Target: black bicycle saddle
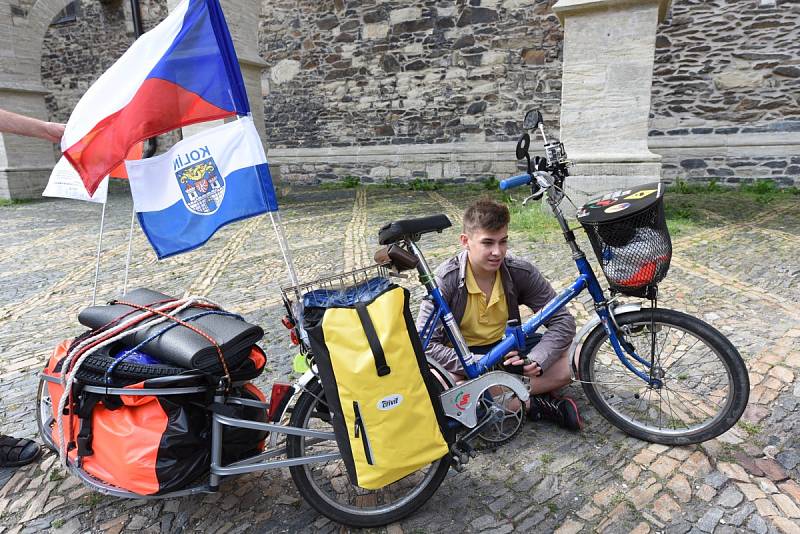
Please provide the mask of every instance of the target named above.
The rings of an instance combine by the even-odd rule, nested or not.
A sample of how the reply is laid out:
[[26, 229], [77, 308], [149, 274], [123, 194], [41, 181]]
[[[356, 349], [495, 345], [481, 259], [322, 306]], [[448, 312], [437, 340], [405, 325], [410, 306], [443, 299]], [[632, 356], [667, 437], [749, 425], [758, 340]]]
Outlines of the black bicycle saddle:
[[409, 219], [396, 221], [385, 224], [379, 231], [379, 244], [385, 245], [397, 242], [406, 238], [416, 241], [420, 235], [434, 231], [439, 232], [452, 226], [451, 222], [446, 215], [442, 214], [413, 219]]

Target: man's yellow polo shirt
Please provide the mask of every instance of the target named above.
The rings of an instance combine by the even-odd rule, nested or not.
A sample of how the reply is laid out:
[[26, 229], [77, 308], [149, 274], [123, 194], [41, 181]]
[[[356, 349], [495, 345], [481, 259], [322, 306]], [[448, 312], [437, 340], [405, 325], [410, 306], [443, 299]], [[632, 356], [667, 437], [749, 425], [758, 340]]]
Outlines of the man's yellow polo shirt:
[[463, 336], [469, 346], [479, 346], [491, 344], [503, 338], [508, 317], [508, 309], [499, 270], [497, 271], [491, 295], [488, 304], [484, 294], [479, 287], [472, 272], [469, 262], [466, 269], [465, 281], [468, 294], [466, 308], [460, 326]]

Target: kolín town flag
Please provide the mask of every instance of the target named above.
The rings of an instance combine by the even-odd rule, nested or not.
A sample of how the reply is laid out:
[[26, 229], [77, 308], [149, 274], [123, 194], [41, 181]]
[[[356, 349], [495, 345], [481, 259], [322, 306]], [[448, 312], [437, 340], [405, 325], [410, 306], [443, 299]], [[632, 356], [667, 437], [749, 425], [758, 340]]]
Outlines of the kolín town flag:
[[112, 168], [123, 161], [127, 152], [137, 142], [189, 124], [250, 113], [242, 77], [229, 32], [217, 0], [182, 0], [164, 21], [135, 41], [125, 54], [90, 87], [78, 103], [69, 119], [61, 144], [62, 152], [78, 172], [90, 196]]
[[148, 159], [126, 162], [134, 205], [141, 227], [160, 259], [196, 248], [203, 244], [222, 226], [231, 222], [278, 209], [277, 202], [262, 144], [250, 116], [202, 132], [177, 143], [167, 153]]

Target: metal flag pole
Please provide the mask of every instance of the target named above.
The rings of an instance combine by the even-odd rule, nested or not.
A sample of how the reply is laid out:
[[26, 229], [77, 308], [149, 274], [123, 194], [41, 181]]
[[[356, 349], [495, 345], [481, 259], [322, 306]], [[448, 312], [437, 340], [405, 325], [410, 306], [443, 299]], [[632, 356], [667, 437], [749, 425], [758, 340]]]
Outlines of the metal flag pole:
[[272, 224], [277, 237], [279, 246], [288, 270], [290, 281], [295, 288], [300, 284], [296, 273], [288, 244], [279, 211], [269, 212], [269, 213]]
[[[135, 206], [132, 206], [132, 212], [128, 240], [127, 256], [126, 256], [124, 280], [122, 292], [122, 296], [126, 294], [130, 267], [135, 214]], [[144, 32], [141, 15], [139, 0], [130, 0], [133, 27], [134, 31], [135, 39], [138, 39]], [[151, 138], [147, 140], [146, 147], [142, 155], [142, 159], [150, 158], [155, 153], [157, 146], [156, 138]]]
[[92, 299], [92, 306], [94, 306], [96, 302], [96, 297], [98, 284], [100, 264], [100, 257], [104, 227], [104, 223], [106, 211], [107, 197], [105, 202], [103, 204], [100, 225], [98, 243], [97, 247], [95, 271]]
[[132, 207], [132, 212], [129, 231], [127, 252], [125, 268], [124, 280], [122, 292], [123, 297], [127, 292], [127, 288], [132, 248], [132, 242], [134, 226], [135, 214], [135, 207]]

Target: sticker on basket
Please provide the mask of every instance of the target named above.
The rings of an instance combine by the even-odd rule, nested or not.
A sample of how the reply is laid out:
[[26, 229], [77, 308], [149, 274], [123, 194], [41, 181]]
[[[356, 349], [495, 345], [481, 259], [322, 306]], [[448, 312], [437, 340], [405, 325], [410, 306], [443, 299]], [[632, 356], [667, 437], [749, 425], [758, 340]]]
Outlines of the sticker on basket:
[[657, 189], [649, 189], [645, 190], [641, 190], [634, 193], [623, 198], [626, 200], [638, 200], [646, 197], [658, 191]]
[[605, 212], [610, 214], [619, 212], [624, 210], [628, 208], [632, 204], [628, 203], [619, 203], [621, 204], [614, 205], [609, 207], [604, 210]]
[[591, 205], [590, 204], [590, 208], [594, 208], [610, 206], [616, 202], [616, 200], [609, 199], [605, 199], [596, 202]]
[[588, 212], [585, 206], [580, 208], [576, 215], [577, 218], [581, 218], [586, 216], [589, 214], [589, 210]]

